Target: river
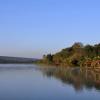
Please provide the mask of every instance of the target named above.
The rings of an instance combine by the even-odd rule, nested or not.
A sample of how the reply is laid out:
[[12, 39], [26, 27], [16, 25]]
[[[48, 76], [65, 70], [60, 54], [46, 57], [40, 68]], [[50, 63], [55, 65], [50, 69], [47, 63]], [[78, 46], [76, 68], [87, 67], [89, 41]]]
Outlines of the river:
[[71, 68], [58, 68], [51, 66], [43, 66], [31, 64], [0, 64], [0, 100], [100, 100], [100, 74], [99, 72], [87, 71], [82, 71], [81, 73], [80, 69], [76, 68], [77, 69]]

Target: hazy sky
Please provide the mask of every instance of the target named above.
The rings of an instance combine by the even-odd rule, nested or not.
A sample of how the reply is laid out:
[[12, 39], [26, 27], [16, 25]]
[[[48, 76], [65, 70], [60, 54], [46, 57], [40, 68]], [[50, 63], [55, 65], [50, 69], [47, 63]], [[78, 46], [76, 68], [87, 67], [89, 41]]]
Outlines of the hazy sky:
[[89, 43], [90, 44], [100, 43], [100, 0], [0, 0], [0, 55], [5, 56], [12, 56], [33, 57], [41, 57], [43, 54], [48, 53], [53, 53], [58, 51], [66, 47], [71, 45], [75, 42], [82, 42], [85, 44]]

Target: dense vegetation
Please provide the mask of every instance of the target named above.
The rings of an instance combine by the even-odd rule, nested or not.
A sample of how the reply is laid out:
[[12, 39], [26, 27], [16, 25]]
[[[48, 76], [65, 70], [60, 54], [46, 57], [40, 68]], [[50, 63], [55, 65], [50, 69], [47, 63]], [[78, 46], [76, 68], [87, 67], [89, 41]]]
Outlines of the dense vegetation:
[[55, 54], [48, 54], [43, 56], [43, 58], [40, 62], [47, 64], [52, 64], [62, 66], [80, 66], [84, 61], [89, 60], [100, 59], [100, 44], [92, 45], [85, 45], [85, 47], [82, 43], [78, 42], [76, 43], [75, 43], [70, 47], [63, 49], [59, 52]]

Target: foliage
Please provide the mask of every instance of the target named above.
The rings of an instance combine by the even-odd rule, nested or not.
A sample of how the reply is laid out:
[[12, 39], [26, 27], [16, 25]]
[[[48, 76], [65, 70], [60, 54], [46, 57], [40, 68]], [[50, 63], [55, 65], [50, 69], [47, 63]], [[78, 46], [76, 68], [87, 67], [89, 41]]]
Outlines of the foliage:
[[57, 65], [64, 66], [80, 66], [82, 62], [83, 63], [85, 61], [87, 60], [85, 59], [100, 59], [100, 44], [97, 44], [93, 46], [92, 45], [88, 45], [84, 46], [82, 43], [78, 42], [75, 43], [70, 47], [63, 49], [59, 52], [55, 54], [51, 55], [53, 54], [44, 55], [43, 57], [43, 61], [44, 63]]

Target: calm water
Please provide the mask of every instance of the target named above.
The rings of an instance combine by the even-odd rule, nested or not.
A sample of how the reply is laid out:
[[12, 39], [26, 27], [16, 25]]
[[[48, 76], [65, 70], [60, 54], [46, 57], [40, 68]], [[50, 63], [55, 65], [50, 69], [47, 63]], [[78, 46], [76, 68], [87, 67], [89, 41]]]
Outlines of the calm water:
[[49, 67], [49, 68], [47, 67], [34, 65], [30, 65], [18, 64], [20, 65], [14, 64], [8, 64], [4, 65], [0, 65], [0, 100], [100, 100], [100, 76], [99, 72], [91, 71], [81, 71], [78, 69], [64, 69]]

